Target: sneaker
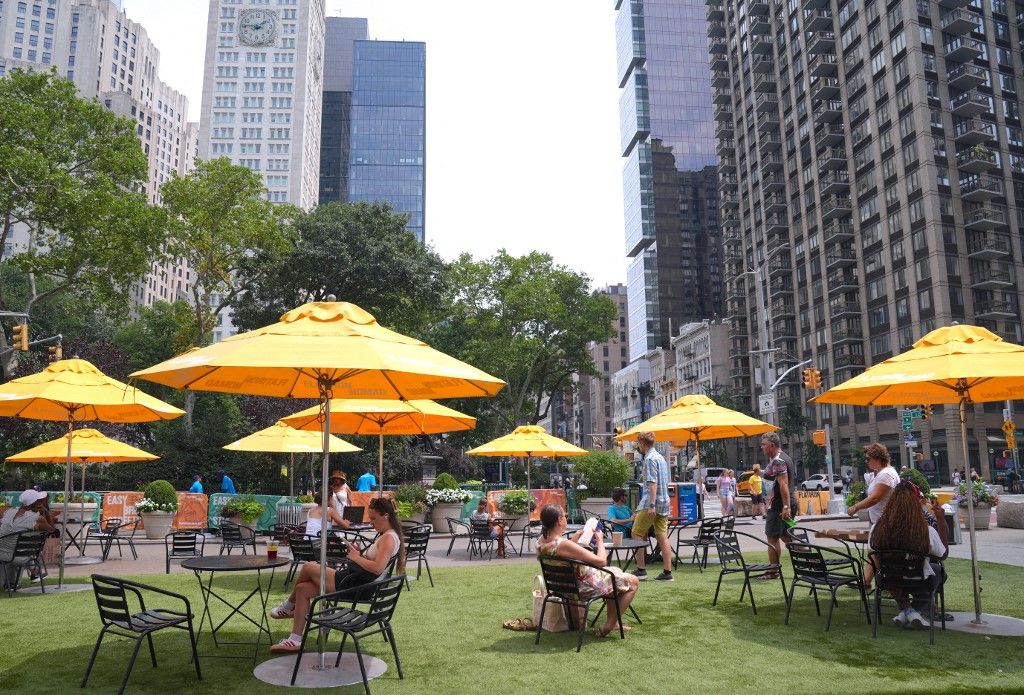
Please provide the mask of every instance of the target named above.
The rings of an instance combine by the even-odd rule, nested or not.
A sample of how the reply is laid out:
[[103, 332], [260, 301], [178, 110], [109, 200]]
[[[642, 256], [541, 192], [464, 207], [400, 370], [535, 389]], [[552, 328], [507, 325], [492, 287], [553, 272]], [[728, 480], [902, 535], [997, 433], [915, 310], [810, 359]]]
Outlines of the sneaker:
[[647, 579], [647, 573], [645, 569], [638, 569], [633, 572], [637, 579], [642, 581]]
[[672, 573], [668, 571], [662, 571], [659, 575], [655, 577], [655, 581], [670, 582], [674, 581]]
[[893, 617], [893, 623], [901, 627], [906, 627], [908, 620], [908, 609], [903, 609], [900, 613]]
[[915, 608], [909, 608], [906, 613], [907, 623], [909, 627], [920, 628], [925, 628], [928, 624], [927, 622]]

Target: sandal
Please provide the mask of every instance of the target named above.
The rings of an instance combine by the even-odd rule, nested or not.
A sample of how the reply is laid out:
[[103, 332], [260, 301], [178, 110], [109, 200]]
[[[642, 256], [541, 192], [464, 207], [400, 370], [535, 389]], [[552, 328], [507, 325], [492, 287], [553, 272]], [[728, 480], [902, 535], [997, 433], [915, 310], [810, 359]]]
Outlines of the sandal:
[[[603, 638], [614, 632], [618, 632], [618, 626], [616, 625], [607, 631], [603, 631], [603, 626], [597, 629], [595, 633], [598, 638]], [[624, 623], [622, 626], [624, 632], [629, 632], [633, 629], [632, 626]]]
[[297, 653], [300, 649], [301, 644], [289, 638], [285, 638], [278, 643], [271, 646], [269, 650], [273, 653]]
[[510, 619], [503, 622], [503, 628], [515, 631], [535, 631], [536, 627], [530, 618], [517, 618], [513, 619]]
[[269, 614], [272, 619], [286, 619], [294, 617], [294, 608], [288, 608], [282, 603], [272, 609]]

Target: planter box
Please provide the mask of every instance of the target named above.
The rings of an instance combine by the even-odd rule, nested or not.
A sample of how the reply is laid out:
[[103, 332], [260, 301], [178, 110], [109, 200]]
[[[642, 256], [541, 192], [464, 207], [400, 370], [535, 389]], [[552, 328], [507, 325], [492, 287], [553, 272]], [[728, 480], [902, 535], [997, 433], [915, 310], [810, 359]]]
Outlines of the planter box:
[[175, 514], [172, 512], [162, 512], [155, 511], [139, 513], [143, 521], [146, 538], [152, 540], [162, 540], [171, 531]]
[[[974, 523], [975, 530], [986, 530], [990, 528], [991, 505], [983, 505], [973, 507]], [[967, 517], [968, 509], [965, 507], [958, 508], [960, 519], [962, 526], [965, 530], [969, 529], [969, 521]]]
[[[425, 522], [427, 512], [417, 512], [406, 518], [404, 517], [399, 517], [404, 521], [410, 521], [421, 524]], [[447, 524], [445, 524], [445, 531], [447, 531]]]
[[451, 518], [460, 519], [464, 503], [441, 503], [434, 505], [431, 511], [432, 520], [434, 531], [438, 533], [448, 533], [449, 529], [445, 518]]
[[591, 497], [579, 503], [580, 508], [584, 513], [586, 517], [596, 517], [602, 519], [607, 518], [608, 514], [608, 508], [613, 502], [611, 498], [599, 497]]

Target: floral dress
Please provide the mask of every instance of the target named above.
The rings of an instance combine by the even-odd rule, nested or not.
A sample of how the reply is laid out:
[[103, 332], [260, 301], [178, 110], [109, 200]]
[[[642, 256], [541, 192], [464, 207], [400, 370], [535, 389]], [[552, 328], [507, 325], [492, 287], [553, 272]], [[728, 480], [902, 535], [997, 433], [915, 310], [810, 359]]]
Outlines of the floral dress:
[[[616, 576], [615, 585], [618, 594], [623, 594], [629, 591], [631, 587], [625, 572], [617, 567], [611, 566], [600, 568], [588, 565], [576, 565], [576, 574], [579, 586], [578, 590], [581, 598], [586, 599], [609, 595], [612, 591], [613, 581], [610, 572]], [[558, 558], [556, 551], [559, 544], [563, 542], [573, 542], [568, 539], [560, 537], [552, 541], [540, 540], [537, 547], [537, 553], [539, 557], [545, 557]]]

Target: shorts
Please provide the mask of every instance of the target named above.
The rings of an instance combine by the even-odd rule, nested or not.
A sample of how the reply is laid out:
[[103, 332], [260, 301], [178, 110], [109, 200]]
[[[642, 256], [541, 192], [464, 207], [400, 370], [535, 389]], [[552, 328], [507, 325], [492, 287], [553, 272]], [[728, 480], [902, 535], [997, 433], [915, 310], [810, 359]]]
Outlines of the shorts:
[[763, 494], [751, 494], [751, 500], [752, 504], [764, 504], [764, 498]]
[[646, 537], [649, 530], [653, 527], [656, 536], [660, 536], [667, 535], [668, 524], [667, 523], [668, 517], [663, 515], [653, 514], [646, 510], [637, 512], [633, 525], [632, 532], [633, 537]]

